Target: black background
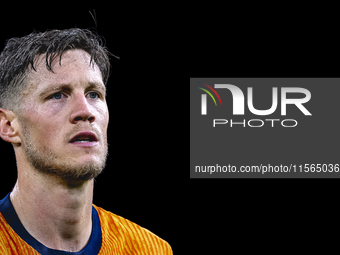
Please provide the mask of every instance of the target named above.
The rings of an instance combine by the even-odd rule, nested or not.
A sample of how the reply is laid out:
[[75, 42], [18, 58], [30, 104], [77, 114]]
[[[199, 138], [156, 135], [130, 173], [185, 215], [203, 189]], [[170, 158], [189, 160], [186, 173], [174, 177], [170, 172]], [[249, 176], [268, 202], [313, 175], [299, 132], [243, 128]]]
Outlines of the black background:
[[[111, 2], [108, 6], [83, 3], [74, 7], [68, 6], [35, 6], [27, 8], [17, 6], [13, 8], [8, 7], [1, 9], [4, 15], [0, 16], [1, 29], [0, 44], [1, 51], [5, 45], [5, 40], [26, 35], [35, 30], [42, 32], [48, 29], [64, 29], [73, 27], [84, 28], [96, 27], [89, 11], [97, 15], [97, 32], [105, 38], [109, 51], [121, 59], [111, 58], [112, 72], [107, 85], [108, 94], [107, 101], [110, 113], [110, 120], [108, 133], [109, 151], [107, 166], [104, 171], [95, 181], [94, 204], [134, 222], [148, 229], [170, 243], [175, 254], [179, 254], [178, 239], [175, 234], [177, 227], [176, 212], [180, 206], [176, 201], [178, 194], [178, 189], [175, 185], [169, 161], [175, 161], [169, 157], [169, 135], [165, 136], [166, 132], [160, 132], [160, 126], [157, 121], [161, 117], [159, 113], [160, 108], [159, 91], [164, 83], [164, 67], [161, 61], [166, 54], [163, 50], [167, 35], [159, 33], [158, 14], [154, 14], [149, 5], [135, 3], [131, 5], [117, 2]], [[1, 154], [1, 171], [0, 197], [2, 198], [11, 191], [17, 178], [14, 152], [11, 145], [0, 140]]]

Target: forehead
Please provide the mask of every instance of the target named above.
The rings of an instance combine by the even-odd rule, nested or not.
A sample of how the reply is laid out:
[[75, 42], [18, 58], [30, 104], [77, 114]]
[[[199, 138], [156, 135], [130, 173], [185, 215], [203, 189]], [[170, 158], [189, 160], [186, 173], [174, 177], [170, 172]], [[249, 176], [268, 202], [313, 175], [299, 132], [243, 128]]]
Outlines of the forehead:
[[65, 84], [72, 85], [84, 85], [91, 83], [102, 84], [103, 87], [105, 87], [102, 81], [102, 76], [98, 66], [94, 62], [90, 64], [90, 55], [86, 52], [82, 50], [69, 50], [64, 52], [61, 59], [61, 66], [59, 63], [59, 55], [52, 60], [51, 65], [53, 72], [49, 71], [46, 67], [46, 55], [44, 54], [39, 56], [35, 61], [35, 65], [36, 73], [33, 69], [28, 78], [29, 82], [29, 85], [27, 89], [32, 90], [32, 89], [38, 92], [49, 87], [54, 86]]

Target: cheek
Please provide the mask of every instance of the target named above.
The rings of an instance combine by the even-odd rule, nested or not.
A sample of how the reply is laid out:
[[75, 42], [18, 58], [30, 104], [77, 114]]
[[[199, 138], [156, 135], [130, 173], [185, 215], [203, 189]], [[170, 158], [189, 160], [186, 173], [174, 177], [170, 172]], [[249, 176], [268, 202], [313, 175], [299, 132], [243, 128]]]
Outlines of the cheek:
[[107, 132], [109, 121], [109, 114], [107, 106], [106, 105], [105, 111], [103, 115], [103, 131], [106, 138]]
[[106, 144], [107, 140], [107, 135], [109, 119], [109, 114], [108, 109], [106, 103], [105, 105], [101, 105], [101, 107], [96, 109], [97, 110], [95, 114], [96, 114], [96, 117], [95, 126], [97, 126], [101, 132], [102, 136], [102, 138], [105, 142]]
[[107, 128], [109, 120], [109, 115], [108, 108], [106, 102], [99, 102], [93, 105], [93, 106], [95, 110], [95, 114], [97, 121], [98, 124], [104, 128]]
[[63, 109], [67, 103], [67, 101], [65, 100], [61, 100], [59, 101], [49, 101], [43, 104], [30, 101], [25, 104], [25, 114], [26, 116], [30, 116], [31, 119], [33, 119], [39, 123], [43, 116], [46, 119], [51, 119], [56, 118], [61, 114]]
[[63, 100], [58, 100], [52, 101], [52, 100], [46, 103], [44, 109], [43, 113], [46, 117], [50, 117], [53, 118], [53, 116], [58, 117], [62, 114], [63, 111], [65, 111], [65, 107], [67, 106], [67, 99], [61, 99]]
[[47, 113], [43, 112], [38, 109], [28, 109], [24, 112], [26, 117], [23, 120], [31, 138], [31, 142], [35, 144], [40, 147], [48, 147], [53, 146], [54, 141], [58, 140], [57, 137], [62, 127], [58, 126], [58, 122], [55, 118], [51, 118], [51, 113]]

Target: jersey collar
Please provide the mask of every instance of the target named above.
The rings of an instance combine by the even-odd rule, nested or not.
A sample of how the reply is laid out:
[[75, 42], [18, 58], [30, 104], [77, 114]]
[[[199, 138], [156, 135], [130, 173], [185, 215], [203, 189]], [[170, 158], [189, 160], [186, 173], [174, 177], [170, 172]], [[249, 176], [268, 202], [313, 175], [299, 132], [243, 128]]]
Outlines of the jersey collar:
[[90, 239], [87, 245], [81, 251], [77, 252], [69, 252], [57, 250], [52, 249], [48, 248], [31, 236], [24, 227], [19, 219], [15, 210], [9, 198], [10, 192], [5, 198], [0, 201], [0, 211], [3, 216], [7, 222], [16, 233], [27, 243], [37, 251], [42, 254], [55, 255], [77, 255], [94, 254], [98, 254], [100, 250], [102, 242], [102, 236], [100, 222], [98, 214], [95, 208], [92, 205], [92, 231]]

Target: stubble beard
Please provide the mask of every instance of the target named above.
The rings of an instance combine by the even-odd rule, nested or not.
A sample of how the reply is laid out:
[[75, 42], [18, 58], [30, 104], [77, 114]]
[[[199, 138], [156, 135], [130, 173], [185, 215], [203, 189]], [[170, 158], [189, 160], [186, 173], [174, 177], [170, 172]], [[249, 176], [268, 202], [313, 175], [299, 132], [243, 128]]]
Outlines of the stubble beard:
[[108, 146], [105, 142], [104, 151], [99, 162], [95, 163], [91, 161], [87, 162], [84, 162], [80, 165], [76, 165], [72, 162], [68, 162], [57, 156], [53, 151], [48, 148], [37, 148], [34, 143], [32, 143], [30, 134], [27, 128], [24, 128], [24, 132], [25, 150], [27, 158], [30, 163], [33, 167], [35, 169], [41, 173], [59, 178], [64, 181], [76, 182], [81, 181], [85, 181], [90, 180], [97, 177], [101, 173], [105, 167], [108, 153]]

